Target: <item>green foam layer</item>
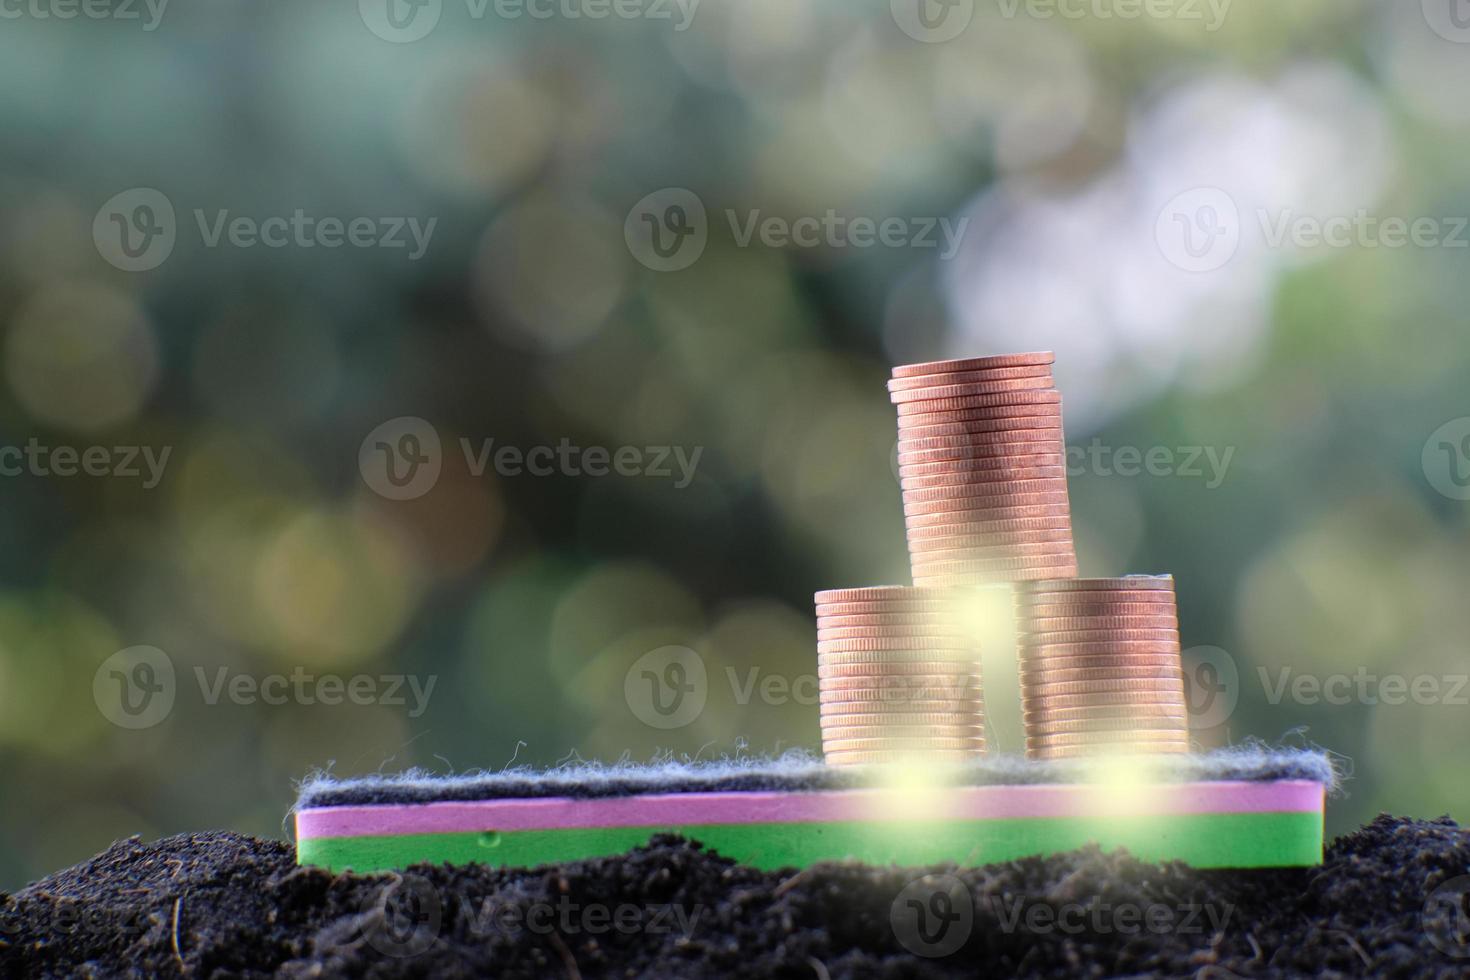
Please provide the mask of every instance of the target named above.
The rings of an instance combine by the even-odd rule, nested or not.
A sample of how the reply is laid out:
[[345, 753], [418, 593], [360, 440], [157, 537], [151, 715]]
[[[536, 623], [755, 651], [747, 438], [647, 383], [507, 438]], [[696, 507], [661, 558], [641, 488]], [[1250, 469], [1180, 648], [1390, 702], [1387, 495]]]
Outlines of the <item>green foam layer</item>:
[[1241, 868], [1318, 865], [1322, 859], [1323, 825], [1321, 812], [1267, 812], [1133, 817], [1040, 817], [876, 824], [868, 822], [717, 824], [685, 828], [636, 827], [416, 834], [303, 839], [298, 844], [298, 863], [338, 871], [374, 872], [403, 869], [417, 863], [480, 863], [496, 866], [528, 867], [624, 853], [661, 832], [679, 833], [741, 863], [764, 869], [803, 867], [817, 862], [851, 859], [874, 865], [920, 866], [944, 863], [972, 866], [1073, 850], [1094, 843], [1106, 850], [1124, 848], [1143, 861], [1181, 861], [1198, 868]]

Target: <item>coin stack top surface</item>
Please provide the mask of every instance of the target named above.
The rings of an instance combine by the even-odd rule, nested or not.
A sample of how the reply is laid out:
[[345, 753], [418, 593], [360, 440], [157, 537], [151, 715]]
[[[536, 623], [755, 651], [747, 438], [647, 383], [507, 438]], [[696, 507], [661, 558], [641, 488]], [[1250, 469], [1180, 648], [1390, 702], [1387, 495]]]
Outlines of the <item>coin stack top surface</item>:
[[963, 595], [953, 590], [887, 586], [823, 591], [815, 594], [818, 635], [818, 669], [824, 756], [829, 765], [861, 765], [902, 762], [957, 763], [984, 753], [985, 745], [984, 712], [978, 649], [974, 631], [965, 624]]
[[1060, 394], [1054, 387], [1051, 370], [1054, 354], [1043, 352], [899, 366], [887, 386], [898, 413], [898, 462], [913, 581], [918, 586], [964, 586], [1074, 576], [1077, 572], [1067, 488]]
[[1020, 682], [1028, 758], [1049, 759], [1108, 754], [1187, 753], [1188, 725], [1173, 578], [1167, 575], [1093, 579], [1075, 578], [1029, 582], [1016, 588], [1016, 615], [1020, 636]]

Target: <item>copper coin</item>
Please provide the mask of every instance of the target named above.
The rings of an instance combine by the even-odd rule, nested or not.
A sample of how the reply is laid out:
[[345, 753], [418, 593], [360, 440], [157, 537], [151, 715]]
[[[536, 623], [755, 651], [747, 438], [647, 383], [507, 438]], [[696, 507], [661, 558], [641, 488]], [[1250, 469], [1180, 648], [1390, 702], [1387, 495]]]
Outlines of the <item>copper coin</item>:
[[919, 590], [910, 586], [893, 585], [885, 586], [845, 589], [825, 590], [815, 593], [814, 600], [817, 605], [841, 603], [901, 601], [943, 601], [954, 598], [953, 594], [949, 594]]
[[1032, 746], [1028, 744], [1026, 754], [1028, 758], [1037, 761], [1064, 760], [1086, 758], [1172, 755], [1190, 753], [1190, 747], [1187, 739], [1172, 742], [1140, 743], [1127, 744], [1105, 743], [1096, 745]]
[[910, 551], [968, 550], [972, 549], [991, 550], [1002, 548], [1008, 545], [1034, 544], [1055, 541], [1071, 542], [1073, 538], [1072, 527], [1068, 526], [968, 534], [962, 533], [941, 534], [936, 532], [922, 535], [906, 534]]
[[928, 444], [933, 440], [958, 438], [968, 443], [981, 442], [988, 438], [1005, 439], [1016, 437], [1049, 439], [1053, 432], [1063, 432], [1062, 416], [1060, 411], [1039, 414], [998, 417], [968, 417], [939, 421], [916, 417], [898, 421], [898, 437], [897, 448], [899, 452], [941, 447]]
[[906, 536], [910, 538], [962, 535], [981, 535], [995, 533], [1020, 533], [1042, 529], [1071, 529], [1071, 519], [1067, 507], [1053, 507], [1061, 513], [1032, 517], [992, 518], [993, 511], [950, 512], [931, 515], [916, 515], [905, 518]]
[[1029, 667], [1023, 664], [1019, 683], [1024, 687], [1024, 696], [1031, 697], [1058, 684], [1093, 683], [1102, 681], [1153, 680], [1183, 684], [1183, 669], [1176, 664], [1159, 663], [1126, 665], [1105, 663], [1100, 665], [1084, 666], [1067, 665], [1048, 669]]
[[966, 398], [928, 398], [922, 401], [909, 401], [894, 407], [901, 425], [909, 419], [920, 416], [913, 425], [930, 425], [979, 419], [1013, 419], [1018, 416], [1053, 416], [1061, 420], [1061, 392], [1053, 388], [1045, 388], [1040, 391], [1011, 391], [1001, 395], [972, 395]]
[[1171, 729], [1126, 730], [1122, 731], [1066, 732], [1053, 735], [1027, 735], [1027, 747], [1050, 748], [1084, 745], [1111, 744], [1116, 745], [1146, 745], [1150, 743], [1173, 743], [1188, 739], [1188, 734], [1172, 727]]
[[1183, 702], [1170, 705], [1105, 706], [1101, 709], [1074, 708], [1070, 709], [1034, 708], [1023, 712], [1023, 721], [1033, 728], [1051, 733], [1085, 730], [1088, 725], [1096, 724], [1098, 730], [1114, 730], [1117, 724], [1137, 726], [1141, 730], [1150, 730], [1168, 726], [1187, 729], [1188, 709]]
[[[947, 680], [943, 683], [903, 683], [908, 677], [829, 677], [822, 689], [822, 704], [869, 704], [909, 711], [955, 711], [984, 701], [978, 677], [956, 680]], [[836, 682], [843, 682], [848, 688], [832, 689]]]
[[903, 506], [906, 526], [910, 527], [1038, 518], [1070, 519], [1069, 495], [1065, 489], [1059, 488], [1053, 491], [1021, 493], [1007, 496], [940, 499], [925, 503], [905, 502]]
[[949, 683], [967, 682], [972, 679], [979, 682], [979, 669], [975, 662], [963, 659], [934, 658], [927, 661], [888, 661], [880, 663], [840, 664], [818, 664], [818, 675], [820, 679], [884, 678], [901, 677], [908, 683], [920, 683], [914, 678], [931, 678]]
[[1123, 719], [1131, 721], [1143, 718], [1170, 718], [1186, 726], [1189, 713], [1187, 704], [1181, 699], [1172, 703], [1134, 704], [1111, 704], [1076, 706], [1027, 705], [1023, 707], [1022, 718], [1026, 723], [1047, 724], [1053, 721], [1071, 722], [1092, 719]]
[[1052, 368], [1048, 365], [1027, 365], [1029, 366], [996, 367], [963, 371], [946, 371], [902, 377], [895, 377], [886, 383], [889, 391], [896, 391], [933, 386], [937, 384], [961, 384], [1020, 378], [1052, 378]]
[[1046, 365], [1054, 364], [1055, 354], [1049, 351], [986, 356], [977, 358], [928, 362], [897, 366], [892, 371], [892, 378], [907, 378], [925, 375]]
[[[1030, 567], [1024, 566], [1013, 569], [972, 570], [972, 572], [914, 572], [914, 581], [922, 585], [1004, 585], [1015, 582], [1023, 582], [1027, 579], [1043, 579], [1050, 574], [1066, 574], [1078, 570], [1076, 558], [1065, 564], [1058, 558], [1056, 562]], [[1032, 561], [1042, 561], [1036, 557]]]
[[1045, 536], [1030, 542], [1022, 541], [981, 544], [982, 539], [968, 538], [938, 538], [909, 541], [907, 547], [912, 560], [926, 562], [952, 560], [982, 560], [995, 557], [1061, 553], [1075, 556], [1075, 548], [1070, 534]]
[[1036, 480], [1054, 480], [1064, 486], [1066, 478], [1065, 465], [1046, 465], [1006, 467], [933, 474], [926, 476], [900, 475], [900, 485], [905, 494], [942, 490], [965, 490], [944, 496], [964, 496], [993, 495], [1007, 492], [1007, 488], [1015, 483]]
[[1082, 657], [1051, 656], [1041, 659], [1023, 653], [1019, 668], [1023, 677], [1044, 680], [1053, 678], [1040, 676], [1070, 670], [1131, 669], [1136, 670], [1169, 669], [1182, 670], [1177, 652], [1164, 654], [1140, 655], [1093, 655]]
[[887, 741], [900, 740], [905, 741], [961, 739], [968, 740], [984, 737], [983, 725], [936, 726], [893, 726], [889, 725], [867, 726], [852, 726], [824, 725], [821, 734], [824, 744], [838, 744], [855, 740], [874, 739]]
[[977, 488], [959, 496], [990, 495], [1007, 492], [1006, 487], [1016, 482], [1041, 479], [1066, 480], [1066, 468], [1059, 464], [1047, 464], [1032, 465], [1028, 464], [1011, 467], [1000, 467], [970, 470], [954, 470], [923, 475], [901, 474], [898, 481], [903, 492], [917, 492], [964, 487]]
[[[987, 398], [1018, 392], [1033, 391], [1056, 391], [1051, 376], [1025, 378], [1003, 379], [955, 384], [937, 384], [909, 389], [890, 390], [890, 401], [897, 405], [925, 401], [938, 401], [956, 399]], [[938, 378], [937, 383], [948, 379]]]
[[1028, 630], [1022, 639], [1026, 648], [1059, 646], [1075, 643], [1107, 643], [1114, 644], [1122, 642], [1151, 641], [1179, 642], [1179, 630], [1171, 627], [1159, 627], [1150, 629], [1083, 629], [1064, 631], [1050, 631]]
[[1036, 620], [1052, 618], [1109, 617], [1127, 618], [1132, 617], [1150, 618], [1168, 616], [1177, 620], [1177, 611], [1174, 603], [1141, 603], [1121, 602], [1116, 604], [1100, 603], [1071, 604], [1067, 603], [1052, 603], [1027, 605], [1018, 604], [1017, 613], [1018, 619], [1030, 618]]
[[1028, 634], [1019, 637], [1018, 648], [1023, 656], [1042, 658], [1057, 657], [1114, 656], [1173, 654], [1179, 653], [1179, 640], [1174, 637], [1168, 637], [1140, 640], [1129, 640], [1113, 639], [1098, 641], [1054, 642], [1050, 640], [1038, 640]]
[[1186, 731], [1188, 727], [1188, 708], [1179, 704], [1168, 710], [1147, 711], [1143, 709], [1130, 713], [1115, 710], [1111, 712], [1080, 712], [1076, 710], [1037, 709], [1023, 714], [1022, 719], [1027, 731], [1033, 734], [1057, 734], [1081, 730], [1112, 731], [1134, 729], [1141, 730], [1158, 730], [1168, 727], [1178, 731]]
[[850, 709], [856, 713], [875, 713], [879, 712], [918, 713], [973, 712], [983, 715], [985, 705], [977, 692], [965, 697], [949, 698], [918, 698], [907, 696], [908, 692], [862, 690], [858, 691], [823, 691], [820, 698], [821, 711], [825, 712], [835, 709]]
[[938, 409], [933, 402], [917, 402], [897, 407], [897, 434], [900, 441], [955, 433], [943, 431], [942, 427], [958, 424], [974, 425], [989, 424], [1025, 419], [1031, 421], [1031, 428], [1064, 428], [1063, 410], [1060, 402], [1045, 402], [1022, 404], [979, 406], [950, 410]]
[[986, 460], [1020, 460], [1038, 455], [1056, 458], [1066, 465], [1068, 451], [1058, 437], [1049, 442], [1033, 441], [1002, 444], [975, 445], [959, 450], [924, 450], [920, 453], [907, 453], [901, 449], [898, 455], [898, 473], [909, 472], [918, 466], [933, 466], [942, 462], [952, 469], [968, 466], [978, 466]]
[[819, 641], [857, 639], [907, 638], [969, 636], [974, 631], [959, 623], [932, 622], [921, 626], [907, 625], [881, 626], [827, 627], [823, 621], [819, 621], [817, 636]]
[[964, 650], [948, 651], [930, 648], [906, 650], [862, 651], [818, 654], [818, 663], [822, 666], [855, 666], [864, 664], [881, 665], [895, 663], [912, 663], [938, 660], [946, 662], [965, 663], [975, 666], [981, 661], [979, 651], [972, 645]]
[[[1014, 606], [1018, 617], [1030, 616], [1033, 609], [1051, 608], [1062, 609], [1074, 608], [1081, 609], [1085, 608], [1128, 609], [1131, 615], [1155, 615], [1178, 611], [1173, 593], [1155, 592], [1139, 592], [1132, 594], [1141, 597], [1110, 605], [1104, 600], [1097, 599], [1089, 600], [1074, 607], [1066, 605], [1069, 596], [1099, 596], [1099, 593], [1051, 593], [1023, 596], [1021, 590], [1026, 587], [1017, 587]], [[1155, 598], [1145, 600], [1142, 596], [1150, 596]]]
[[865, 712], [853, 710], [831, 712], [824, 710], [820, 718], [823, 725], [830, 723], [841, 726], [896, 726], [983, 727], [983, 715], [979, 712], [956, 711], [936, 712], [907, 712], [895, 711]]
[[1140, 702], [1170, 701], [1183, 697], [1182, 676], [1178, 678], [1138, 678], [1029, 684], [1022, 686], [1021, 697], [1023, 707], [1049, 705], [1060, 708], [1092, 706], [1125, 706]]
[[975, 509], [988, 506], [978, 500], [991, 501], [993, 505], [1005, 506], [1021, 498], [1036, 494], [1065, 494], [1068, 486], [1065, 477], [1043, 475], [1033, 478], [978, 483], [933, 489], [903, 491], [902, 498], [904, 503], [921, 505], [947, 502], [951, 509]]
[[1082, 578], [1049, 582], [1032, 590], [1037, 592], [1052, 591], [1064, 592], [1081, 591], [1104, 591], [1108, 592], [1120, 590], [1174, 591], [1174, 577], [1166, 575], [1133, 575], [1115, 578]]
[[886, 603], [873, 602], [869, 603], [846, 603], [817, 605], [816, 612], [818, 619], [831, 616], [874, 615], [945, 616], [952, 615], [957, 606], [953, 603], [908, 603], [892, 602]]
[[954, 626], [957, 618], [950, 610], [925, 613], [889, 613], [846, 615], [820, 615], [817, 620], [819, 629], [832, 629], [870, 627], [889, 628], [912, 628], [932, 625], [937, 626]]
[[1116, 758], [1133, 756], [1146, 757], [1167, 755], [1188, 754], [1190, 750], [1188, 742], [1151, 745], [1146, 747], [1133, 747], [1121, 750], [1107, 746], [1087, 747], [1071, 747], [1056, 749], [1027, 749], [1027, 758], [1033, 761], [1057, 761], [1101, 757]]
[[895, 750], [899, 751], [923, 749], [948, 750], [960, 750], [976, 747], [978, 736], [961, 737], [895, 737], [891, 738], [869, 737], [823, 740], [823, 752], [838, 752]]
[[1021, 620], [1021, 629], [1032, 634], [1043, 634], [1084, 630], [1108, 630], [1115, 631], [1156, 630], [1163, 629], [1178, 632], [1178, 617], [1170, 610], [1167, 614], [1163, 612], [1153, 616], [1136, 616], [1130, 617], [1108, 616], [1028, 617]]
[[908, 546], [912, 559], [928, 564], [949, 561], [987, 560], [993, 558], [1014, 558], [1058, 554], [1073, 554], [1072, 536], [1066, 535], [1050, 540], [993, 543], [941, 548], [936, 545], [944, 543], [947, 539], [932, 539], [928, 541], [910, 542]]
[[[1184, 682], [1180, 668], [1154, 665], [1133, 667], [1096, 667], [1066, 668], [1048, 672], [1033, 672], [1018, 681], [1023, 702], [1055, 696], [1052, 692], [1060, 688], [1081, 684], [1090, 686], [1125, 682], [1135, 686], [1140, 695], [1157, 696], [1166, 693], [1178, 693]], [[1100, 689], [1099, 695], [1111, 692]]]
[[916, 664], [941, 663], [969, 667], [971, 673], [980, 673], [980, 652], [970, 651], [965, 654], [947, 655], [927, 649], [906, 649], [895, 654], [817, 654], [817, 667], [873, 667], [873, 672], [886, 676], [892, 672], [887, 669], [892, 664]]
[[975, 426], [987, 426], [970, 431], [930, 434], [914, 430], [924, 427], [905, 424], [899, 431], [895, 449], [899, 456], [927, 453], [958, 453], [965, 456], [1003, 455], [1014, 451], [1015, 446], [1034, 444], [1065, 449], [1065, 437], [1060, 418], [1053, 419], [1042, 416], [1022, 416], [1014, 419], [972, 420]]
[[[1044, 543], [1034, 549], [1034, 553], [988, 558], [915, 558], [911, 564], [914, 576], [937, 576], [975, 572], [1000, 571], [1056, 565], [1066, 561], [1075, 561], [1074, 553], [1068, 545], [1055, 543]], [[1051, 635], [1062, 636], [1066, 634], [1048, 634], [1048, 643]]]
[[971, 749], [960, 751], [939, 751], [933, 750], [918, 752], [870, 751], [862, 752], [824, 752], [824, 761], [828, 766], [841, 767], [853, 766], [858, 767], [871, 766], [920, 764], [937, 766], [960, 765], [980, 756], [985, 751], [982, 743]]
[[973, 638], [961, 635], [920, 637], [916, 636], [824, 640], [817, 643], [818, 654], [829, 654], [853, 652], [907, 651], [922, 650], [967, 651], [974, 649], [975, 643]]
[[996, 456], [980, 456], [921, 463], [906, 463], [900, 461], [899, 471], [901, 479], [921, 478], [956, 474], [983, 473], [1060, 467], [1065, 470], [1065, 460], [1061, 452], [1043, 447], [1039, 453], [1025, 454], [1008, 454]]

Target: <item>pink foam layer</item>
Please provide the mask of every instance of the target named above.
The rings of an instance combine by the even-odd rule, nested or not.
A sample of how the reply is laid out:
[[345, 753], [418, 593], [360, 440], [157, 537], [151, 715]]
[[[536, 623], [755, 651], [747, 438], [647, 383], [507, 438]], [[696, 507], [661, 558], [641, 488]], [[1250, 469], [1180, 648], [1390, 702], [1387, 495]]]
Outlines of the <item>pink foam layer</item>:
[[434, 833], [628, 827], [688, 827], [716, 824], [915, 820], [958, 820], [1084, 816], [1160, 816], [1216, 813], [1322, 812], [1325, 788], [1317, 782], [1294, 780], [1269, 782], [1203, 782], [1155, 785], [1114, 791], [1088, 784], [956, 787], [922, 795], [879, 789], [827, 791], [670, 794], [598, 799], [521, 799], [325, 807], [297, 812], [297, 839]]

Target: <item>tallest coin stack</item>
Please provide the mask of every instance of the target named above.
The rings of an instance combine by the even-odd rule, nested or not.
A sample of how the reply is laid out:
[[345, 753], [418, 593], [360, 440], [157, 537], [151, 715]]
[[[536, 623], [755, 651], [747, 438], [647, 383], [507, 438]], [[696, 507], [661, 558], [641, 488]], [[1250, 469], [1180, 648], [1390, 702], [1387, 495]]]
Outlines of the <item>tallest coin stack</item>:
[[[1182, 752], [1189, 748], [1171, 578], [1080, 580], [1072, 536], [1060, 394], [1053, 385], [1050, 351], [899, 366], [887, 386], [898, 413], [898, 464], [913, 585], [817, 593], [824, 747], [830, 764], [882, 761], [941, 760], [983, 752], [986, 744], [978, 651], [966, 615], [966, 591], [985, 586], [1008, 586], [1015, 592], [1022, 636], [1020, 673], [1028, 756], [1046, 759], [1112, 752]], [[880, 602], [885, 607], [851, 619], [832, 605], [835, 600]]]
[[1051, 376], [1052, 353], [1033, 353], [905, 366], [895, 369], [888, 388], [898, 414], [898, 461], [913, 580], [916, 585], [969, 585], [1076, 576], [1077, 570], [1067, 489], [1061, 399]]

